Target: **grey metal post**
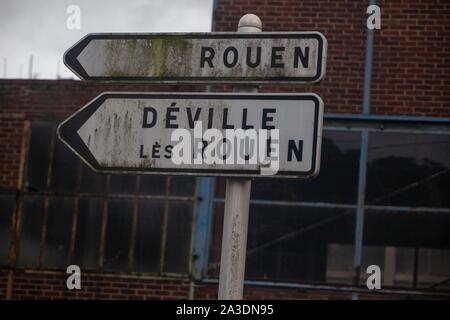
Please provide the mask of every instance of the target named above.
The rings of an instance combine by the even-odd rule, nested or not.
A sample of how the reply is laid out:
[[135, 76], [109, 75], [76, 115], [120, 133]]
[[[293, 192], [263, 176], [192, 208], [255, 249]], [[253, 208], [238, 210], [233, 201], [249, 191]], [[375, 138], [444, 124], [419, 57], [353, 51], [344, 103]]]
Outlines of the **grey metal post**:
[[[219, 300], [240, 300], [243, 296], [243, 286], [245, 271], [246, 248], [251, 185], [251, 179], [246, 179], [231, 178], [226, 180], [226, 188], [223, 229], [221, 258], [218, 296]], [[247, 14], [240, 18], [238, 26], [238, 32], [261, 32], [262, 28], [261, 20], [255, 15], [251, 14]], [[241, 87], [234, 87], [234, 91], [241, 92], [257, 92], [257, 87]]]

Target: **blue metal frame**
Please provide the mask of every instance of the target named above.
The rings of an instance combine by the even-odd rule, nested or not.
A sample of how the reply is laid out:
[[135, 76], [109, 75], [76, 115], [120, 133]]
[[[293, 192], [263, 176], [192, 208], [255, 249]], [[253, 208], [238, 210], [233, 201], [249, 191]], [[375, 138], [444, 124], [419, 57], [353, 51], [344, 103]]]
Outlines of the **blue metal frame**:
[[450, 118], [424, 117], [426, 116], [413, 116], [391, 115], [362, 114], [331, 113], [324, 113], [324, 120], [347, 120], [356, 121], [379, 122], [384, 122], [389, 123], [393, 122], [412, 123], [416, 124], [420, 123], [427, 124], [425, 123], [434, 124], [450, 124]]
[[[354, 266], [355, 273], [354, 284], [355, 287], [359, 287], [361, 266], [362, 262], [363, 233], [364, 229], [364, 208], [365, 198], [366, 176], [366, 167], [368, 147], [368, 132], [365, 128], [361, 133], [361, 143], [359, 167], [358, 188], [358, 194], [355, 231]], [[373, 43], [374, 33], [373, 29], [368, 29], [367, 40], [365, 63], [364, 88], [363, 105], [362, 115], [368, 116], [370, 112], [371, 84], [372, 72], [373, 50]], [[370, 0], [368, 5], [375, 5], [376, 1], [374, 0]], [[358, 294], [354, 293], [351, 299], [358, 299]]]
[[[357, 288], [359, 286], [361, 266], [362, 262], [362, 254], [364, 223], [365, 195], [366, 181], [366, 177], [368, 145], [368, 131], [364, 129], [361, 133], [361, 144], [359, 164], [358, 183], [358, 189], [357, 204], [356, 217], [355, 234], [354, 263], [355, 277], [353, 285]], [[353, 298], [357, 298], [354, 295]]]
[[203, 277], [206, 270], [209, 257], [209, 249], [211, 229], [212, 225], [213, 205], [214, 192], [215, 178], [201, 177], [198, 180], [197, 209], [196, 215], [194, 244], [193, 255], [193, 275], [195, 279], [200, 279]]

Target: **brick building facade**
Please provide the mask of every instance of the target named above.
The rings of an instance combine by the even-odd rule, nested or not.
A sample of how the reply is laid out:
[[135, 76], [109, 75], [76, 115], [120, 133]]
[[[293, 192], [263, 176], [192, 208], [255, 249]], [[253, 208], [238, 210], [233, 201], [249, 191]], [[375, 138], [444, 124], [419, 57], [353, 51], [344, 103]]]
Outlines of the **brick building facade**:
[[[364, 298], [450, 297], [448, 282], [450, 268], [448, 228], [450, 224], [449, 124], [450, 112], [450, 3], [446, 1], [378, 1], [381, 11], [381, 30], [375, 30], [374, 42], [370, 116], [358, 118], [362, 110], [365, 72], [367, 2], [362, 1], [218, 0], [214, 11], [215, 31], [235, 31], [240, 17], [249, 12], [257, 14], [263, 22], [263, 31], [321, 31], [329, 41], [326, 77], [319, 85], [297, 87], [262, 87], [263, 92], [315, 92], [322, 97], [325, 107], [325, 138], [321, 177], [314, 182], [279, 182], [257, 181], [253, 183], [247, 266], [248, 283], [245, 288], [245, 298], [293, 299], [302, 298], [348, 299], [356, 292]], [[216, 298], [224, 188], [223, 179], [142, 178], [94, 176], [54, 138], [54, 126], [103, 91], [203, 91], [205, 87], [94, 83], [68, 80], [0, 80], [0, 298], [27, 299], [38, 298], [161, 299]], [[360, 135], [369, 130], [366, 199], [362, 266], [380, 263], [387, 274], [383, 279], [383, 290], [374, 293], [364, 289], [364, 276], [353, 269], [355, 228], [359, 203], [358, 167], [362, 145]], [[67, 291], [65, 266], [72, 263], [82, 265], [82, 291]], [[99, 227], [91, 230], [83, 224]], [[186, 225], [181, 230], [176, 221]], [[153, 212], [147, 219], [144, 212]]]

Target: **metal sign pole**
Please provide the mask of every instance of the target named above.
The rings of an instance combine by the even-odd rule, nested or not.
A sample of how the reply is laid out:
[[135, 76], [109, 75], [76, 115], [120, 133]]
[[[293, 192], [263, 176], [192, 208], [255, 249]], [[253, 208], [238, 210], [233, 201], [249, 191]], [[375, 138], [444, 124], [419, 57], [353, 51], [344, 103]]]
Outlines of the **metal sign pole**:
[[[251, 186], [251, 179], [230, 178], [226, 180], [226, 189], [223, 228], [220, 271], [218, 300], [241, 300], [243, 296], [243, 286], [245, 271], [246, 250]], [[262, 32], [262, 21], [255, 15], [251, 14], [247, 14], [240, 19], [237, 32]], [[241, 92], [257, 92], [257, 87], [241, 87], [234, 87], [234, 91]]]

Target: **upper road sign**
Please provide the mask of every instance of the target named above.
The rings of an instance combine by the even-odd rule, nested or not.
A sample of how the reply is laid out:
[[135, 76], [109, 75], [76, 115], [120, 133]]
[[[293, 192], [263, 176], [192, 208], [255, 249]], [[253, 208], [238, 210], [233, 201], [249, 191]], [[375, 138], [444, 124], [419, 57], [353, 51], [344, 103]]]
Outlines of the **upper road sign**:
[[316, 175], [319, 170], [323, 105], [321, 99], [316, 94], [286, 94], [206, 93], [103, 93], [58, 126], [58, 136], [93, 169], [99, 172], [177, 174], [192, 174], [199, 175], [253, 177], [268, 175], [276, 177], [306, 178]]
[[327, 40], [320, 32], [274, 32], [262, 33], [212, 33], [130, 34], [89, 34], [68, 50], [64, 56], [64, 63], [82, 79], [93, 80], [124, 80], [147, 81], [166, 83], [184, 82], [191, 83], [276, 83], [301, 84], [318, 82], [324, 77], [326, 65]]

